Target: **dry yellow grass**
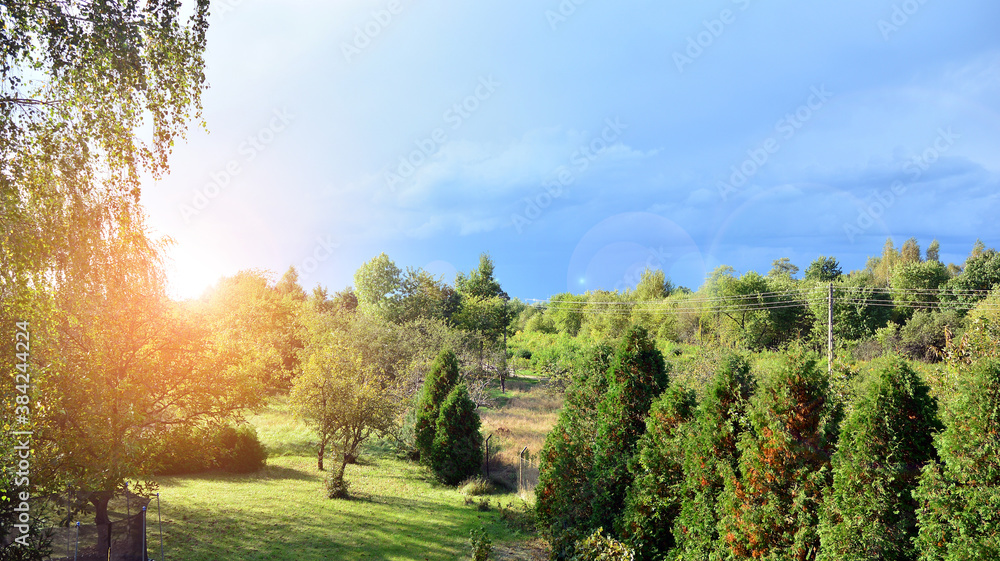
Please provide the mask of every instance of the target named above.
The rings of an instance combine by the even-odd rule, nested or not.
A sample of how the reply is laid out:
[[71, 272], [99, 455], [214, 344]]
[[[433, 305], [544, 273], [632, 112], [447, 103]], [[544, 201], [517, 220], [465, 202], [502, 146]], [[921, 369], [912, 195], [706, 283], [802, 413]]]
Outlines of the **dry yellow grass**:
[[[519, 469], [523, 480], [519, 490], [527, 496], [533, 489], [538, 477], [538, 457], [548, 433], [556, 422], [563, 400], [561, 392], [550, 390], [536, 379], [524, 377], [516, 377], [508, 380], [506, 393], [502, 395], [500, 401], [507, 400], [501, 407], [481, 409], [482, 431], [485, 436], [493, 435], [490, 441], [490, 477], [496, 482], [513, 489], [518, 487]], [[527, 446], [523, 467], [519, 462], [519, 453]]]

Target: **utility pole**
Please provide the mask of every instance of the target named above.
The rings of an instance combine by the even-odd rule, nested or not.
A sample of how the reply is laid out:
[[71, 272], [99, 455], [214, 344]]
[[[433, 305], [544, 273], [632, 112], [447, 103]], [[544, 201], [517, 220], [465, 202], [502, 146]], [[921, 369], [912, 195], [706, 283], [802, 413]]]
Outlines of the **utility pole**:
[[503, 343], [503, 370], [500, 377], [501, 387], [501, 394], [505, 393], [505, 381], [507, 374], [507, 370], [508, 366], [507, 361], [507, 339], [508, 313], [507, 306], [508, 300], [504, 299], [504, 306], [503, 331], [504, 340]]
[[828, 374], [832, 376], [832, 367], [834, 358], [833, 341], [833, 285], [831, 281], [828, 286]]

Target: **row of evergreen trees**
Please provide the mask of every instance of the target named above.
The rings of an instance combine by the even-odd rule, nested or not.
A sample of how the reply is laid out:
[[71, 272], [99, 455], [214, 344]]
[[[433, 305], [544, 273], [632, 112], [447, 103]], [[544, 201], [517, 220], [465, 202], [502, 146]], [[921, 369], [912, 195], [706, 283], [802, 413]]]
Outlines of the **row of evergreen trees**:
[[539, 523], [553, 547], [553, 559], [567, 559], [599, 528], [635, 551], [636, 559], [916, 559], [927, 560], [1000, 558], [1000, 360], [981, 360], [965, 368], [958, 380], [956, 396], [939, 405], [907, 362], [897, 358], [879, 360], [846, 400], [832, 393], [827, 375], [811, 354], [792, 351], [779, 367], [755, 379], [745, 358], [734, 355], [722, 360], [699, 402], [691, 390], [669, 383], [667, 369], [643, 328], [631, 328], [615, 350], [597, 346], [569, 389], [565, 406], [543, 449], [537, 506]]

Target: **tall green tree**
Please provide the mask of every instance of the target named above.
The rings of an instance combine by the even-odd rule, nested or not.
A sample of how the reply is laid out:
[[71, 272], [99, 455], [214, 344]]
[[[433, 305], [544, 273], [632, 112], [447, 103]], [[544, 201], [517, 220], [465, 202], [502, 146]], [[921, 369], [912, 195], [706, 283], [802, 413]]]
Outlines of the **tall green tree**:
[[615, 350], [606, 344], [599, 344], [587, 350], [574, 370], [571, 384], [567, 389], [564, 403], [556, 423], [547, 436], [540, 456], [539, 481], [535, 489], [537, 514], [540, 530], [552, 547], [553, 558], [563, 560], [573, 556], [576, 540], [584, 538], [590, 530], [593, 497], [595, 489], [590, 480], [594, 462], [594, 435], [597, 422], [597, 407], [607, 390], [608, 380], [606, 373], [610, 366]]
[[739, 444], [739, 469], [737, 474], [726, 481], [721, 503], [720, 535], [734, 558], [814, 559], [819, 549], [818, 516], [829, 481], [830, 458], [836, 439], [836, 410], [830, 398], [825, 370], [818, 369], [814, 356], [797, 352], [788, 356], [778, 368], [767, 376], [751, 400], [749, 415], [751, 430], [742, 434]]
[[684, 432], [682, 499], [681, 508], [674, 523], [673, 532], [677, 545], [677, 558], [691, 561], [711, 558], [715, 552], [726, 547], [719, 534], [720, 508], [719, 499], [725, 487], [725, 481], [735, 477], [738, 469], [740, 453], [737, 445], [743, 433], [749, 429], [746, 412], [755, 385], [747, 360], [739, 355], [729, 355], [721, 360], [709, 385], [706, 395], [695, 412], [695, 418], [689, 430]]
[[26, 306], [31, 293], [52, 288], [70, 253], [84, 251], [127, 206], [138, 207], [140, 180], [145, 172], [160, 178], [168, 169], [168, 157], [176, 140], [184, 136], [189, 120], [200, 119], [202, 90], [206, 88], [203, 57], [208, 23], [209, 0], [198, 0], [188, 21], [183, 21], [180, 3], [165, 0], [137, 3], [83, 2], [5, 2], [0, 17], [0, 232], [0, 269], [3, 275], [0, 314], [16, 316], [15, 306]]
[[[46, 406], [37, 408], [34, 415], [38, 461], [38, 480], [60, 489], [71, 483], [75, 488], [99, 492], [93, 496], [97, 524], [107, 524], [107, 501], [130, 481], [146, 486], [156, 459], [149, 453], [162, 432], [232, 418], [263, 403], [266, 386], [256, 374], [246, 369], [242, 353], [225, 335], [214, 330], [204, 314], [189, 303], [173, 303], [166, 295], [159, 247], [150, 243], [139, 217], [117, 219], [122, 226], [105, 233], [101, 243], [87, 248], [87, 258], [72, 263], [65, 273], [65, 286], [59, 291], [55, 306], [54, 329], [47, 334], [50, 339], [32, 354], [38, 394], [45, 396]], [[99, 538], [99, 550], [106, 551], [109, 537], [105, 534]]]
[[784, 257], [773, 261], [772, 268], [768, 274], [769, 277], [775, 277], [786, 276], [792, 279], [799, 271], [799, 267], [791, 263], [790, 258]]
[[902, 244], [900, 252], [901, 265], [905, 265], [919, 263], [922, 261], [921, 256], [921, 252], [919, 244], [916, 238], [911, 237]]
[[364, 263], [354, 274], [354, 290], [358, 300], [358, 307], [362, 312], [372, 314], [386, 321], [396, 321], [400, 313], [399, 307], [401, 298], [402, 278], [402, 271], [384, 252]]
[[921, 561], [964, 559], [1000, 559], [1000, 435], [1000, 361], [991, 358], [982, 360], [969, 367], [963, 367], [955, 398], [943, 408], [942, 418], [945, 429], [934, 437], [939, 460], [931, 462], [923, 471], [915, 496], [919, 502], [917, 517], [919, 529], [916, 544]]
[[821, 282], [830, 282], [838, 279], [842, 276], [842, 271], [839, 262], [833, 257], [820, 256], [809, 265], [805, 272], [804, 277], [807, 280], [811, 280]]
[[960, 274], [943, 285], [940, 296], [941, 303], [946, 305], [950, 304], [959, 309], [967, 309], [984, 299], [990, 290], [1000, 286], [1000, 253], [993, 249], [983, 249], [978, 251], [966, 261], [964, 269]]
[[880, 363], [866, 381], [841, 429], [839, 445], [832, 461], [833, 483], [825, 502], [819, 529], [821, 540], [821, 560], [916, 559], [913, 541], [917, 534], [916, 515], [917, 503], [913, 496], [922, 467], [935, 457], [932, 435], [940, 429], [935, 401], [915, 371], [903, 359], [893, 358]]
[[928, 246], [926, 250], [926, 261], [940, 261], [940, 242], [935, 238]]
[[594, 440], [594, 463], [589, 482], [596, 488], [593, 501], [591, 527], [615, 528], [622, 511], [627, 491], [633, 480], [633, 475], [628, 466], [646, 429], [646, 418], [653, 400], [668, 387], [668, 370], [662, 356], [645, 330], [640, 327], [631, 327], [618, 343], [611, 367], [607, 370], [607, 391], [597, 407], [596, 434]]
[[639, 442], [637, 450], [629, 466], [633, 479], [625, 500], [625, 507], [618, 524], [618, 534], [635, 549], [641, 559], [661, 559], [676, 546], [673, 530], [674, 522], [680, 512], [684, 498], [682, 489], [684, 456], [683, 441], [685, 424], [691, 419], [695, 405], [694, 392], [672, 384], [651, 406], [646, 422], [646, 430]]

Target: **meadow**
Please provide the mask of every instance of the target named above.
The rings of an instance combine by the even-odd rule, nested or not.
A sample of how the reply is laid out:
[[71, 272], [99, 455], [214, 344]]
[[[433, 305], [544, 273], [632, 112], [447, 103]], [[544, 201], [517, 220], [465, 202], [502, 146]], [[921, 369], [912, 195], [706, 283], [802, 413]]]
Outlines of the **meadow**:
[[[266, 467], [259, 472], [243, 475], [215, 472], [183, 476], [159, 477], [165, 559], [192, 561], [242, 560], [301, 561], [340, 559], [406, 560], [451, 560], [469, 557], [469, 531], [483, 527], [493, 543], [492, 559], [546, 559], [546, 545], [536, 537], [531, 510], [533, 497], [495, 486], [492, 494], [474, 497], [436, 482], [428, 468], [397, 458], [383, 442], [367, 447], [358, 463], [347, 468], [352, 500], [329, 500], [324, 493], [324, 473], [316, 468], [315, 436], [303, 423], [292, 416], [286, 400], [277, 397], [266, 409], [249, 418], [269, 452]], [[496, 407], [482, 410], [483, 433], [509, 434], [536, 455], [562, 401], [546, 390], [538, 378], [512, 377], [505, 395], [494, 389]], [[158, 539], [152, 531], [150, 552], [159, 551]], [[495, 466], [510, 461], [504, 449]], [[156, 524], [153, 511], [149, 523]]]

